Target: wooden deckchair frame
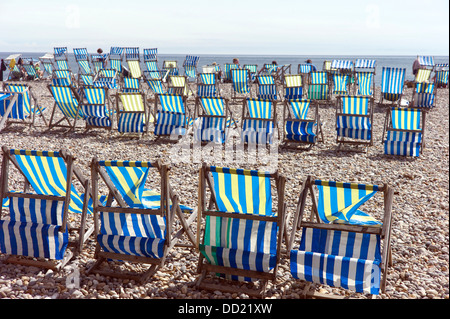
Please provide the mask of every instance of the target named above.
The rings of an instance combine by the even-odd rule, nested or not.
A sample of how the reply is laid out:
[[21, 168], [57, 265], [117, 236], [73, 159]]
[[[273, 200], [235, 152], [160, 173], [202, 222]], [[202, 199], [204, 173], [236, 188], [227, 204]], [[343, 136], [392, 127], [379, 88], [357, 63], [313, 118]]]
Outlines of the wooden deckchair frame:
[[[123, 114], [144, 114], [145, 119], [144, 122], [145, 129], [144, 132], [140, 133], [135, 133], [137, 134], [139, 138], [144, 135], [148, 133], [151, 113], [151, 110], [148, 110], [147, 101], [145, 97], [145, 93], [141, 91], [137, 92], [132, 92], [128, 93], [120, 92], [116, 92], [115, 98], [116, 106], [117, 119], [117, 123], [119, 123], [120, 115]], [[143, 104], [144, 110], [142, 111], [129, 111], [121, 110], [119, 106], [119, 99], [121, 104], [122, 102], [120, 96], [122, 95], [141, 95], [142, 97]], [[127, 135], [133, 134], [131, 133], [127, 133]], [[121, 133], [124, 134], [126, 133]]]
[[[56, 109], [60, 107], [58, 106], [56, 100], [54, 100], [54, 104], [49, 123], [48, 128], [49, 131], [55, 127], [64, 128], [68, 128], [68, 130], [64, 133], [66, 134], [74, 131], [76, 127], [76, 125], [80, 112], [81, 99], [80, 98], [76, 89], [72, 86], [68, 86], [72, 92], [73, 96], [74, 96], [78, 103], [78, 106], [77, 106], [75, 118], [73, 120], [72, 118], [73, 122], [72, 124], [71, 121], [63, 112], [63, 117], [54, 123], [53, 122], [56, 110]], [[50, 92], [53, 98], [53, 92], [52, 94], [51, 87], [50, 83], [47, 87]], [[67, 125], [61, 124], [63, 120], [67, 121]]]
[[[155, 258], [122, 254], [103, 251], [97, 240], [94, 256], [96, 262], [87, 270], [87, 274], [96, 273], [103, 275], [120, 278], [131, 279], [143, 284], [160, 268], [164, 266], [166, 258], [171, 249], [176, 246], [185, 246], [191, 248], [196, 248], [196, 239], [189, 226], [195, 221], [197, 214], [195, 210], [187, 220], [184, 216], [179, 205], [179, 199], [177, 194], [172, 189], [169, 182], [169, 172], [170, 168], [159, 160], [151, 163], [152, 167], [157, 169], [161, 180], [161, 204], [159, 209], [129, 208], [117, 189], [112, 182], [107, 173], [100, 169], [99, 161], [95, 157], [91, 163], [92, 189], [94, 196], [98, 196], [99, 192], [99, 177], [105, 184], [109, 192], [105, 205], [100, 204], [97, 197], [93, 196], [94, 226], [95, 239], [99, 235], [100, 229], [99, 212], [105, 212], [143, 214], [157, 215], [166, 217], [166, 239], [164, 245], [163, 257], [159, 259]], [[100, 269], [100, 266], [109, 259], [128, 261], [134, 263], [142, 263], [151, 265], [149, 269], [139, 274], [126, 273], [114, 271], [110, 269]], [[182, 228], [174, 234], [173, 226], [175, 217], [179, 218]], [[179, 244], [180, 239], [184, 232], [193, 245], [187, 245]], [[116, 200], [118, 206], [111, 207], [113, 200]], [[172, 208], [169, 210], [170, 204], [172, 200]]]
[[[308, 176], [301, 184], [302, 184], [297, 207], [294, 215], [293, 226], [288, 246], [288, 251], [291, 251], [294, 245], [294, 240], [299, 229], [306, 228], [311, 228], [361, 233], [374, 234], [379, 235], [383, 245], [381, 254], [382, 260], [380, 267], [382, 274], [380, 288], [382, 292], [385, 292], [387, 276], [387, 271], [388, 265], [392, 265], [392, 257], [390, 240], [392, 227], [392, 206], [394, 191], [389, 185], [385, 184], [378, 191], [383, 194], [384, 202], [384, 208], [383, 223], [381, 227], [337, 224], [326, 224], [320, 220], [316, 198], [314, 191], [314, 181], [312, 176]], [[303, 297], [334, 299], [341, 299], [342, 297], [324, 294], [314, 291], [308, 291], [313, 284], [309, 282], [303, 293]], [[309, 192], [312, 205], [308, 220], [303, 219], [308, 217], [305, 213], [306, 205], [306, 199]]]
[[[197, 224], [197, 248], [201, 242], [204, 243], [204, 236], [201, 240], [202, 219], [208, 216], [215, 216], [222, 217], [276, 222], [278, 226], [277, 241], [277, 254], [275, 267], [269, 273], [222, 266], [218, 266], [207, 263], [202, 253], [199, 253], [199, 259], [197, 271], [200, 275], [196, 283], [196, 287], [200, 289], [213, 290], [220, 290], [233, 293], [237, 293], [241, 292], [258, 297], [264, 297], [266, 290], [268, 281], [276, 282], [278, 265], [280, 260], [281, 250], [281, 246], [285, 232], [285, 221], [286, 205], [284, 201], [285, 187], [285, 177], [276, 172], [270, 174], [271, 180], [275, 182], [278, 203], [276, 216], [272, 217], [248, 214], [238, 214], [218, 211], [218, 206], [211, 177], [209, 174], [211, 168], [204, 163], [199, 170], [198, 205]], [[252, 289], [244, 287], [235, 287], [227, 284], [227, 282], [217, 283], [210, 282], [206, 277], [208, 272], [220, 273], [260, 279], [262, 283], [260, 287], [256, 289]], [[210, 191], [210, 197], [208, 202], [206, 192], [208, 188]]]
[[[111, 124], [109, 127], [90, 125], [86, 122], [86, 128], [85, 132], [86, 132], [93, 128], [99, 128], [106, 129], [111, 132], [114, 124], [114, 120], [113, 111], [112, 105], [113, 103], [109, 94], [109, 90], [106, 86], [102, 87], [88, 86], [84, 86], [81, 91], [80, 103], [80, 107], [84, 105], [90, 105], [102, 107], [105, 107], [109, 113], [109, 118], [111, 122]], [[94, 104], [88, 103], [87, 98], [85, 93], [85, 89], [90, 89], [88, 88], [103, 89], [105, 90], [105, 103], [103, 104]], [[84, 101], [85, 96], [86, 98], [86, 104]]]
[[[182, 99], [185, 112], [184, 115], [186, 118], [185, 125], [184, 123], [183, 127], [186, 131], [186, 135], [189, 129], [189, 122], [191, 111], [189, 107], [188, 108], [187, 98], [186, 96], [180, 95], [177, 96], [181, 96]], [[154, 123], [156, 127], [157, 121], [157, 117], [159, 109], [158, 108], [158, 104], [161, 104], [159, 96], [161, 96], [159, 94], [155, 94], [154, 103], [154, 109], [152, 115], [153, 113]], [[160, 134], [156, 135], [157, 140], [158, 139], [163, 138], [170, 138], [172, 134], [168, 133], [170, 134]], [[171, 95], [176, 95], [178, 94], [168, 94]]]
[[278, 102], [274, 100], [260, 100], [263, 101], [267, 101], [271, 102], [273, 106], [272, 109], [272, 113], [270, 118], [269, 119], [259, 118], [255, 118], [250, 116], [249, 107], [248, 108], [247, 98], [244, 98], [243, 101], [241, 123], [241, 132], [243, 132], [245, 119], [246, 120], [255, 120], [260, 121], [258, 120], [269, 122], [273, 122], [274, 128], [274, 133], [276, 128], [279, 137], [279, 128], [277, 118], [277, 104]]
[[[65, 149], [58, 151], [66, 164], [67, 171], [66, 182], [66, 196], [41, 195], [29, 193], [31, 185], [26, 176], [22, 171], [14, 156], [10, 155], [10, 151], [5, 145], [2, 148], [3, 153], [2, 166], [0, 185], [0, 203], [4, 198], [11, 197], [32, 198], [36, 199], [64, 201], [63, 221], [61, 227], [61, 231], [64, 231], [68, 225], [69, 205], [71, 197], [72, 176], [76, 177], [83, 187], [85, 196], [83, 202], [80, 226], [73, 228], [69, 227], [68, 231], [75, 230], [79, 232], [77, 240], [73, 241], [69, 241], [68, 245], [73, 247], [73, 252], [67, 250], [64, 258], [61, 262], [56, 263], [50, 260], [37, 260], [33, 258], [21, 258], [11, 255], [6, 261], [12, 263], [58, 270], [62, 269], [72, 258], [80, 253], [85, 243], [94, 230], [94, 225], [86, 229], [87, 210], [90, 196], [91, 196], [90, 181], [82, 175], [81, 171], [74, 165], [75, 158]], [[10, 161], [18, 171], [24, 177], [24, 189], [22, 193], [9, 191], [8, 184]], [[0, 211], [0, 219], [1, 217], [1, 209]]]

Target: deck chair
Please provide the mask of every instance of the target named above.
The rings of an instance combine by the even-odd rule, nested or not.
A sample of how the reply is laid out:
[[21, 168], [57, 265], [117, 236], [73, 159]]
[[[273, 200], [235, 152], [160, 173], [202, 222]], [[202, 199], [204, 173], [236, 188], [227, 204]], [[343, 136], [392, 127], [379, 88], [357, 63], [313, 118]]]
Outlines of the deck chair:
[[17, 80], [17, 81], [21, 79], [23, 75], [21, 70], [19, 68], [17, 63], [22, 56], [22, 54], [12, 54], [5, 58], [5, 62], [7, 65], [9, 71], [8, 75], [7, 80]]
[[252, 82], [256, 80], [256, 78], [258, 71], [257, 72], [258, 65], [256, 64], [244, 64], [243, 67], [244, 69], [248, 69], [250, 72], [250, 79]]
[[140, 64], [140, 59], [139, 48], [137, 47], [126, 47], [125, 50], [125, 59], [127, 62], [129, 68], [130, 74], [132, 78], [138, 79], [142, 77], [142, 74]]
[[350, 96], [346, 95], [337, 97], [336, 106], [336, 130], [337, 134], [336, 139], [339, 149], [345, 144], [352, 145], [362, 145], [366, 148], [373, 145], [372, 122], [373, 124], [373, 98], [368, 96]]
[[[37, 80], [39, 79], [39, 75], [37, 73], [35, 68], [33, 64], [30, 64], [26, 62], [23, 65], [23, 67], [27, 75], [27, 80]], [[28, 60], [32, 62], [33, 62], [33, 59], [26, 59]]]
[[124, 93], [137, 93], [141, 92], [141, 90], [140, 79], [131, 77], [123, 77], [123, 82], [119, 90]]
[[416, 83], [413, 92], [411, 107], [416, 107], [420, 108], [424, 110], [430, 110], [435, 107], [436, 95], [437, 90], [434, 88], [436, 87], [435, 83], [428, 83]]
[[54, 47], [54, 57], [57, 71], [58, 70], [67, 70], [71, 71], [70, 67], [69, 67], [67, 51], [67, 47]]
[[149, 49], [143, 49], [144, 65], [145, 63], [146, 69], [151, 75], [154, 72], [158, 73], [158, 78], [159, 76], [159, 72], [157, 64], [157, 48], [153, 48]]
[[277, 129], [277, 120], [276, 101], [254, 99], [248, 98], [243, 101], [241, 129], [241, 141], [245, 143], [262, 145], [267, 144], [272, 144], [274, 141], [274, 137], [275, 129]]
[[[62, 83], [63, 81], [65, 85], [74, 86], [74, 87], [77, 86], [77, 82], [73, 74], [70, 70], [54, 70], [53, 77], [53, 79], [58, 79], [64, 80], [61, 82], [57, 84], [64, 84]], [[89, 79], [86, 80], [89, 81]]]
[[[69, 129], [66, 132], [66, 133], [75, 131], [77, 120], [86, 118], [79, 106], [80, 100], [78, 93], [75, 88], [71, 86], [56, 85], [50, 84], [48, 88], [54, 99], [54, 104], [52, 112], [49, 123], [48, 131], [56, 127], [65, 128]], [[61, 111], [62, 115], [58, 121], [55, 116], [57, 108]], [[62, 123], [64, 120], [67, 124]]]
[[154, 130], [154, 134], [158, 137], [168, 137], [183, 136], [187, 134], [188, 127], [192, 124], [192, 120], [190, 116], [190, 109], [187, 107], [186, 98], [180, 95], [172, 94], [159, 94], [155, 99], [155, 115], [156, 121]]
[[112, 102], [109, 95], [109, 90], [105, 87], [89, 86], [85, 86], [81, 88], [80, 104], [81, 112], [85, 115], [84, 119], [86, 123], [86, 131], [93, 128], [101, 128], [106, 129], [111, 131], [113, 124], [113, 113]]
[[145, 95], [143, 92], [132, 92], [128, 93], [120, 92], [116, 92], [116, 107], [118, 132], [122, 134], [139, 134], [143, 135], [148, 132], [149, 124], [153, 119], [147, 107]]
[[232, 87], [233, 87], [232, 96], [232, 100], [237, 99], [244, 99], [244, 100], [248, 97], [252, 97], [251, 88], [250, 73], [248, 69], [231, 69]]
[[330, 93], [328, 80], [328, 76], [327, 72], [319, 71], [314, 71], [310, 73], [310, 81], [308, 84], [308, 99], [320, 102], [324, 101], [328, 101], [330, 97]]
[[165, 87], [165, 86], [160, 78], [154, 79], [156, 78], [145, 78], [144, 76], [145, 81], [149, 87], [150, 91], [153, 92], [153, 95], [162, 94], [168, 93]]
[[215, 74], [214, 72], [211, 73], [199, 73], [197, 77], [197, 96], [200, 97], [216, 97], [220, 95], [220, 90], [216, 72]]
[[332, 75], [333, 83], [333, 88], [332, 92], [333, 94], [338, 96], [343, 95], [348, 95], [350, 92], [350, 75], [346, 74], [338, 74], [336, 73]]
[[283, 148], [293, 148], [298, 149], [298, 145], [306, 144], [310, 149], [318, 140], [323, 141], [323, 133], [317, 103], [313, 103], [314, 109], [314, 116], [312, 117], [308, 116], [311, 104], [312, 101], [305, 99], [284, 100], [283, 117], [283, 125], [284, 129], [283, 144]]
[[168, 80], [168, 86], [167, 91], [169, 94], [180, 95], [186, 97], [186, 98], [193, 95], [193, 92], [189, 85], [187, 76], [177, 75], [169, 75]]
[[[9, 262], [57, 270], [62, 268], [71, 258], [82, 250], [84, 244], [94, 229], [86, 224], [87, 215], [92, 213], [92, 202], [90, 198], [90, 187], [89, 180], [85, 179], [75, 165], [73, 156], [63, 150], [56, 152], [28, 150], [11, 150], [3, 146], [2, 174], [0, 191], [0, 202], [7, 198], [9, 199], [9, 219], [0, 218], [0, 249], [2, 253], [12, 255], [5, 261]], [[23, 192], [13, 189], [8, 185], [11, 169], [10, 163], [14, 166], [24, 178], [24, 188]], [[73, 176], [82, 186], [82, 192], [77, 191], [72, 180]], [[73, 231], [79, 232], [75, 236], [71, 235]], [[72, 251], [66, 248], [73, 247]]]
[[196, 120], [194, 123], [193, 132], [194, 140], [202, 142], [212, 142], [221, 144], [226, 142], [228, 137], [228, 132], [231, 126], [237, 127], [237, 126], [232, 113], [228, 105], [228, 99], [221, 97], [202, 97], [198, 96], [196, 100], [194, 112], [194, 117]]
[[353, 74], [355, 81], [355, 90], [356, 95], [369, 96], [374, 97], [375, 87], [375, 79], [374, 79], [376, 72], [376, 60], [362, 59], [357, 59], [355, 63], [354, 74]]
[[[244, 293], [255, 296], [264, 297], [268, 281], [276, 281], [285, 224], [285, 209], [284, 196], [285, 178], [277, 172], [272, 173], [260, 171], [210, 166], [203, 165], [200, 170], [199, 185], [198, 226], [197, 238], [200, 252], [199, 256], [198, 271], [200, 275], [196, 284], [198, 288], [202, 289]], [[249, 288], [244, 286], [234, 287], [227, 284], [235, 281], [260, 282], [259, 287]], [[216, 283], [206, 275], [210, 272], [225, 278], [225, 281], [219, 279]], [[274, 198], [279, 206], [274, 207]], [[209, 202], [207, 198], [207, 189], [209, 194]]]
[[174, 76], [179, 75], [178, 62], [174, 60], [167, 60], [163, 61], [163, 66], [162, 68], [163, 74], [162, 78], [165, 79], [169, 76]]
[[[388, 265], [392, 264], [390, 241], [392, 218], [392, 208], [393, 190], [386, 184], [382, 186], [356, 183], [346, 183], [322, 180], [313, 180], [309, 175], [303, 183], [296, 211], [289, 245], [290, 255], [290, 268], [293, 278], [309, 282], [304, 291], [304, 296], [316, 298], [339, 298], [339, 296], [330, 294], [324, 294], [314, 291], [309, 291], [311, 284], [334, 286], [360, 293], [375, 296], [385, 291]], [[371, 198], [380, 202], [373, 210], [382, 222], [370, 214], [358, 209]], [[301, 238], [299, 244], [293, 242], [301, 229]], [[308, 194], [310, 199], [310, 215], [306, 211]], [[383, 199], [374, 197], [377, 193], [383, 194]]]
[[103, 69], [99, 70], [99, 71], [94, 79], [93, 84], [94, 86], [99, 87], [105, 87], [109, 89], [117, 89], [118, 87], [118, 81], [117, 77], [119, 72], [115, 69], [110, 68], [112, 69]]
[[110, 53], [108, 57], [110, 68], [113, 69], [117, 70], [118, 74], [122, 74], [122, 66], [123, 54], [124, 48], [122, 47], [111, 47], [110, 49]]
[[86, 48], [74, 48], [73, 50], [75, 59], [78, 65], [78, 73], [80, 74], [89, 75], [93, 76], [94, 72], [92, 72], [91, 67], [89, 61], [90, 56], [89, 55]]
[[448, 63], [445, 63], [441, 64], [436, 64], [435, 67], [435, 72], [434, 81], [436, 85], [436, 88], [446, 88], [448, 87], [449, 69], [449, 65]]
[[424, 137], [426, 112], [418, 108], [408, 108], [392, 107], [387, 112], [383, 132], [384, 153], [390, 155], [397, 155], [419, 157], [425, 145]]
[[[105, 205], [94, 200], [95, 236], [96, 240], [95, 259], [95, 264], [88, 269], [87, 274], [96, 273], [107, 276], [132, 279], [143, 284], [165, 264], [165, 259], [174, 246], [181, 243], [182, 235], [186, 234], [191, 243], [190, 247], [194, 247], [196, 240], [189, 226], [195, 221], [196, 215], [191, 208], [180, 205], [178, 196], [172, 191], [169, 181], [168, 165], [162, 165], [160, 161], [151, 162], [135, 161], [98, 161], [95, 157], [91, 164], [92, 183], [94, 196], [99, 193], [99, 186], [105, 185], [109, 193]], [[139, 273], [129, 273], [115, 269], [112, 264], [106, 270], [101, 267], [107, 260], [145, 264], [150, 264], [149, 268]], [[180, 221], [181, 227], [176, 226], [176, 218]], [[185, 213], [191, 213], [189, 218], [185, 219]], [[154, 189], [148, 189], [150, 183]]]
[[404, 86], [406, 69], [404, 68], [382, 67], [381, 90], [381, 98], [379, 103], [382, 104], [385, 100], [389, 101], [394, 104], [400, 105], [401, 99], [403, 95]]
[[30, 86], [22, 84], [8, 82], [3, 85], [4, 92], [0, 92], [0, 113], [1, 117], [0, 124], [0, 131], [12, 124], [20, 124], [29, 125], [29, 127], [34, 126], [35, 118], [36, 115], [40, 115], [47, 127], [47, 121], [43, 113], [47, 109], [40, 105], [39, 101], [32, 92]]
[[421, 68], [425, 69], [429, 69], [433, 70], [433, 69], [435, 65], [433, 56], [428, 56], [418, 55], [417, 58], [419, 62]]
[[257, 98], [260, 99], [277, 100], [279, 99], [278, 94], [278, 90], [276, 82], [274, 77], [270, 75], [257, 75], [256, 78], [258, 88], [257, 91]]
[[197, 73], [197, 68], [198, 62], [200, 58], [199, 56], [187, 55], [183, 64], [184, 71], [185, 75], [188, 79], [191, 78], [196, 79]]
[[231, 70], [239, 68], [239, 65], [236, 64], [226, 63], [224, 65], [223, 81], [226, 82], [232, 82], [232, 77]]
[[46, 54], [40, 57], [39, 58], [39, 59], [44, 70], [50, 78], [52, 76], [54, 67], [53, 63], [54, 57], [53, 53], [46, 53]]
[[293, 74], [289, 74], [284, 76], [283, 86], [283, 90], [284, 98], [287, 100], [291, 100], [302, 99], [303, 93], [303, 83], [305, 83], [301, 74], [291, 75]]

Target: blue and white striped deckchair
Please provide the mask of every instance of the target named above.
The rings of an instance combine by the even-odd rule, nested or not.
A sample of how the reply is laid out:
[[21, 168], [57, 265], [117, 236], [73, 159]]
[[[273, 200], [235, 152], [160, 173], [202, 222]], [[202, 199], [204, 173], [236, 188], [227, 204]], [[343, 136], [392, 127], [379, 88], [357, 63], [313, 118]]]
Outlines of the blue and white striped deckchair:
[[160, 76], [157, 64], [157, 48], [152, 48], [150, 49], [143, 49], [143, 53], [144, 61], [147, 70], [152, 77], [154, 76], [152, 75], [158, 74], [158, 78]]
[[[94, 81], [94, 77], [92, 75], [88, 74], [79, 74], [79, 82], [80, 86], [89, 85], [93, 85]], [[81, 78], [81, 82], [80, 80]]]
[[255, 78], [257, 78], [257, 83], [258, 87], [257, 96], [258, 99], [277, 100], [278, 98], [278, 94], [277, 85], [273, 76], [271, 75], [259, 75]]
[[103, 128], [111, 130], [113, 123], [113, 112], [111, 103], [108, 91], [108, 88], [104, 87], [90, 86], [84, 86], [81, 90], [81, 110], [85, 116], [84, 119], [86, 123], [86, 129], [95, 128]]
[[54, 59], [54, 55], [51, 53], [47, 53], [43, 56], [38, 58], [40, 60], [42, 67], [43, 65], [44, 71], [49, 75], [47, 76], [51, 76], [53, 73], [54, 66], [52, 60]]
[[381, 95], [380, 104], [385, 100], [395, 103], [399, 105], [403, 94], [405, 78], [406, 70], [405, 68], [382, 67], [381, 91]]
[[233, 92], [232, 99], [234, 99], [238, 98], [238, 94], [244, 96], [239, 98], [244, 98], [251, 97], [251, 88], [250, 73], [248, 69], [232, 69], [230, 70], [233, 88]]
[[355, 63], [354, 74], [355, 84], [357, 89], [356, 94], [358, 95], [369, 96], [373, 97], [375, 90], [375, 79], [374, 79], [376, 72], [376, 60], [370, 59], [357, 59]]
[[243, 102], [242, 125], [242, 132], [241, 139], [243, 143], [260, 144], [272, 144], [274, 140], [274, 132], [277, 123], [276, 116], [276, 101], [268, 100], [263, 100], [247, 98]]
[[[142, 284], [161, 267], [164, 266], [165, 259], [168, 253], [178, 242], [183, 231], [187, 232], [190, 240], [195, 244], [195, 239], [188, 226], [195, 218], [197, 214], [185, 221], [183, 212], [193, 212], [190, 208], [179, 204], [177, 196], [172, 192], [169, 182], [168, 167], [157, 161], [153, 162], [145, 161], [99, 161], [94, 159], [92, 163], [92, 179], [94, 196], [99, 193], [99, 180], [103, 182], [110, 194], [104, 206], [94, 200], [94, 216], [99, 225], [95, 234], [97, 246], [95, 256], [97, 261], [87, 272], [98, 273], [106, 275], [136, 279]], [[134, 262], [152, 265], [144, 273], [128, 275], [124, 273], [110, 270], [103, 270], [99, 267], [106, 259], [124, 262]], [[174, 219], [175, 215], [184, 221], [181, 231], [176, 233]], [[153, 178], [150, 186], [161, 189], [161, 193], [148, 189], [149, 175]], [[154, 182], [156, 174], [161, 179]]]
[[110, 68], [112, 69], [103, 69], [99, 70], [99, 71], [93, 82], [93, 85], [99, 87], [105, 87], [109, 89], [116, 89], [118, 88], [118, 84], [117, 77], [118, 71], [115, 69]]
[[179, 75], [178, 64], [178, 62], [174, 60], [165, 60], [163, 63], [163, 68], [162, 68], [164, 76], [163, 78], [167, 77], [168, 76], [174, 76]]
[[435, 67], [435, 83], [438, 89], [439, 88], [447, 88], [448, 86], [449, 72], [449, 65], [448, 63], [446, 64], [436, 64]]
[[140, 59], [139, 48], [137, 47], [126, 47], [125, 50], [125, 59], [127, 62], [130, 72], [131, 77], [134, 78], [138, 79], [142, 77], [142, 74], [140, 64]]
[[320, 133], [323, 141], [323, 136], [318, 110], [318, 105], [315, 104], [314, 118], [308, 117], [311, 101], [306, 99], [293, 100], [285, 100], [284, 103], [284, 142], [284, 147], [289, 147], [290, 142], [301, 143], [305, 143], [311, 146], [317, 142], [319, 133]]
[[218, 96], [218, 92], [220, 92], [218, 86], [217, 74], [213, 72], [214, 73], [199, 73], [197, 79], [197, 96], [200, 97], [216, 97]]
[[[39, 75], [37, 73], [35, 68], [33, 64], [25, 63], [22, 65], [25, 70], [25, 71], [27, 74], [27, 80], [32, 80], [39, 79]], [[30, 59], [31, 63], [33, 63], [33, 61], [34, 60]]]
[[67, 70], [71, 71], [68, 63], [67, 48], [68, 47], [54, 47], [54, 57], [56, 65], [57, 70]]
[[66, 84], [71, 86], [75, 85], [75, 83], [73, 75], [71, 71], [69, 70], [55, 70], [53, 74], [53, 80], [58, 79], [63, 79]]
[[425, 118], [426, 112], [418, 108], [408, 108], [392, 107], [387, 113], [383, 135], [383, 139], [386, 131], [386, 138], [384, 141], [384, 154], [409, 156], [419, 157], [425, 144], [424, 141]]
[[349, 60], [332, 60], [331, 63], [331, 70], [335, 70], [339, 72], [353, 72], [354, 66], [353, 61]]
[[46, 108], [41, 107], [41, 106], [37, 99], [31, 91], [31, 87], [29, 85], [14, 83], [6, 83], [4, 86], [5, 92], [0, 92], [2, 98], [0, 100], [0, 116], [2, 117], [0, 121], [0, 131], [6, 126], [8, 126], [14, 123], [25, 124], [30, 126], [34, 125], [35, 115], [40, 115], [47, 127], [47, 122], [43, 114]]
[[284, 77], [283, 85], [284, 99], [289, 100], [302, 99], [303, 93], [303, 79], [301, 74], [292, 75], [290, 74], [285, 74]]
[[[79, 107], [80, 98], [76, 90], [72, 86], [52, 85], [48, 85], [48, 88], [53, 97], [55, 102], [49, 124], [49, 130], [55, 127], [69, 128], [69, 132], [75, 130], [77, 119], [84, 119], [85, 115]], [[63, 115], [58, 121], [54, 122], [54, 119], [57, 106]], [[67, 125], [61, 124], [62, 121], [66, 121], [68, 123]]]
[[357, 59], [355, 62], [355, 67], [354, 65], [355, 71], [362, 71], [362, 70], [373, 73], [376, 73], [376, 60], [370, 59]]
[[149, 123], [153, 118], [147, 113], [149, 113], [146, 106], [146, 99], [144, 93], [140, 92], [132, 93], [128, 93], [118, 92], [116, 96], [116, 102], [117, 110], [116, 110], [118, 118], [118, 131], [121, 133], [144, 133], [148, 132]]
[[350, 75], [342, 73], [336, 73], [332, 75], [333, 83], [333, 94], [338, 95], [345, 95], [349, 94], [350, 86]]
[[225, 63], [224, 66], [223, 81], [226, 82], [230, 82], [232, 81], [232, 77], [231, 70], [239, 68], [239, 65], [237, 64]]
[[79, 74], [92, 75], [93, 75], [89, 61], [90, 56], [89, 55], [86, 48], [75, 48], [73, 49], [75, 60], [77, 61]]
[[187, 55], [183, 64], [184, 69], [185, 73], [185, 76], [187, 76], [187, 78], [191, 78], [195, 79], [197, 75], [197, 68], [198, 62], [200, 58], [199, 56]]
[[336, 141], [340, 146], [347, 143], [355, 145], [360, 144], [367, 146], [373, 145], [372, 133], [373, 113], [373, 98], [366, 96], [346, 96], [339, 96], [336, 105], [336, 130], [337, 134]]
[[[268, 280], [276, 280], [280, 251], [285, 220], [284, 204], [279, 204], [277, 208], [273, 207], [273, 201], [272, 194], [279, 194], [275, 199], [282, 203], [284, 199], [284, 189], [285, 179], [276, 172], [272, 173], [261, 171], [219, 167], [203, 165], [200, 171], [200, 185], [198, 222], [200, 226], [204, 217], [205, 224], [201, 243], [198, 235], [200, 258], [198, 271], [201, 275], [197, 284], [199, 288], [219, 290], [227, 290], [225, 283], [211, 284], [207, 282], [206, 277], [207, 272], [213, 272], [230, 280], [245, 281], [262, 281], [259, 291], [246, 291], [244, 292], [260, 295], [265, 293], [265, 285]], [[213, 207], [206, 208], [207, 201], [206, 190], [208, 186], [210, 190]]]
[[434, 61], [434, 57], [432, 56], [428, 56], [418, 55], [417, 58], [421, 67], [422, 68], [429, 69], [433, 69], [435, 65]]
[[[365, 294], [377, 295], [385, 291], [386, 281], [386, 275], [390, 253], [391, 214], [393, 190], [386, 185], [382, 187], [374, 185], [317, 180], [313, 180], [309, 176], [305, 182], [301, 193], [294, 222], [299, 227], [294, 227], [289, 244], [291, 273], [294, 278], [304, 280], [313, 283], [342, 288]], [[384, 201], [375, 207], [384, 207], [381, 222], [364, 212], [357, 209], [377, 193], [383, 193]], [[311, 194], [312, 202], [311, 217], [304, 216], [305, 204], [307, 193]], [[302, 235], [298, 248], [293, 248], [296, 229], [301, 229]], [[333, 297], [332, 295], [313, 292], [311, 296], [322, 297]], [[316, 187], [319, 193], [317, 199], [314, 191]]]
[[251, 81], [255, 81], [256, 77], [256, 76], [258, 72], [257, 70], [258, 66], [257, 64], [244, 64], [243, 67], [244, 69], [248, 69], [250, 72], [250, 77]]
[[436, 96], [435, 83], [416, 83], [413, 93], [412, 102], [412, 107], [417, 107], [426, 110], [432, 109], [435, 105]]
[[141, 92], [140, 80], [139, 78], [127, 77], [123, 77], [123, 83], [120, 88], [120, 91], [124, 93], [137, 93]]
[[[10, 150], [3, 146], [3, 167], [7, 172], [9, 162], [13, 163], [34, 191], [34, 193], [23, 193], [9, 188], [7, 174], [2, 177], [2, 190], [0, 201], [9, 198], [10, 220], [0, 219], [0, 249], [2, 253], [30, 257], [57, 260], [64, 264], [71, 258], [72, 254], [66, 250], [69, 241], [68, 214], [81, 214], [81, 223], [78, 229], [79, 236], [75, 241], [75, 251], [81, 251], [83, 244], [92, 232], [93, 228], [86, 230], [86, 215], [92, 213], [92, 204], [88, 195], [89, 183], [79, 172], [75, 166], [73, 157], [65, 151], [54, 152], [27, 150]], [[38, 264], [34, 261], [30, 261], [30, 265], [36, 265], [49, 268], [58, 268], [48, 260]], [[83, 193], [78, 192], [71, 180], [74, 175], [83, 187]], [[10, 261], [27, 264], [29, 260], [24, 259]]]
[[195, 141], [206, 142], [225, 143], [227, 139], [229, 127], [232, 125], [236, 126], [236, 125], [231, 112], [228, 106], [228, 99], [220, 97], [202, 97], [198, 96], [196, 100], [195, 109], [195, 119], [193, 133]]
[[308, 99], [318, 101], [329, 100], [329, 91], [328, 76], [327, 72], [321, 71], [312, 71], [309, 76], [310, 81], [308, 85]]
[[310, 74], [312, 71], [312, 65], [310, 64], [299, 64], [298, 67], [298, 74]]
[[155, 95], [158, 94], [162, 94], [167, 93], [165, 89], [161, 79], [159, 78], [153, 79], [155, 78], [146, 78], [146, 82], [148, 85], [150, 89]]
[[117, 71], [120, 75], [122, 72], [122, 61], [124, 48], [122, 47], [111, 47], [110, 50], [109, 58], [110, 68], [113, 69], [117, 70]]
[[164, 136], [169, 136], [173, 137], [186, 135], [188, 126], [192, 125], [192, 120], [189, 116], [189, 110], [187, 107], [185, 98], [183, 96], [174, 94], [159, 94], [156, 98], [155, 106], [156, 112], [156, 122], [154, 132], [155, 135], [159, 137]]

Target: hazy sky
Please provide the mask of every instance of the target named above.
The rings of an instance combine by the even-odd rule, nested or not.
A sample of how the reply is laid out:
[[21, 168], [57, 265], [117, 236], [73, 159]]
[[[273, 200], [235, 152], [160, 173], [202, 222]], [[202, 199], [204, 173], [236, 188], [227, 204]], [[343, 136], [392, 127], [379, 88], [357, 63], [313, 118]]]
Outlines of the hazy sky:
[[144, 1], [128, 0], [52, 1], [48, 0], [30, 1], [10, 1], [0, 0], [0, 52], [51, 52], [55, 46], [68, 46], [70, 53], [74, 47], [86, 47], [90, 53], [101, 47], [108, 52], [111, 46], [136, 46], [142, 48], [157, 47], [160, 54], [278, 54], [308, 55], [312, 54], [329, 55], [449, 55], [449, 0], [408, 1], [392, 0], [363, 1], [349, 0], [334, 1], [264, 0], [172, 0]]

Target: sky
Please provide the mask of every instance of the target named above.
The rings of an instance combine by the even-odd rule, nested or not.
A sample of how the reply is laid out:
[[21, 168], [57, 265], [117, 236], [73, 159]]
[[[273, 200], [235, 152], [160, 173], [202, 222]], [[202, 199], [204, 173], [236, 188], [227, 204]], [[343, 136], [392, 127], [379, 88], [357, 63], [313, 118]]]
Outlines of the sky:
[[375, 1], [355, 0], [324, 0], [320, 1], [288, 0], [171, 0], [147, 1], [125, 0], [56, 1], [46, 0], [32, 1], [28, 0], [14, 1], [0, 0], [0, 52], [52, 52], [55, 46], [67, 46], [72, 53], [72, 48], [83, 47], [94, 53], [101, 46], [107, 53], [111, 46], [128, 46], [144, 48], [158, 48], [158, 54], [242, 54], [287, 55], [449, 55], [449, 0], [443, 0], [379, 0]]

